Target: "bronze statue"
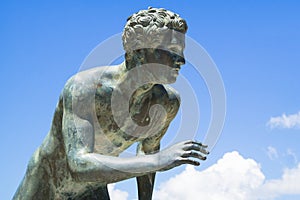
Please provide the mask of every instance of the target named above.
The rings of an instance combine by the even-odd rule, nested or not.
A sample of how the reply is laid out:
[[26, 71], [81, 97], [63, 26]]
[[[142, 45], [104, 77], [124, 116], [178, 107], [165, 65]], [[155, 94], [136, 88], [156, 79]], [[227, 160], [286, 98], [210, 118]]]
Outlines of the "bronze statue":
[[[149, 8], [138, 12], [129, 17], [123, 33], [123, 45], [126, 52], [125, 57], [125, 62], [117, 66], [99, 67], [80, 72], [68, 80], [60, 96], [54, 115], [51, 128], [44, 141], [31, 158], [26, 174], [13, 199], [70, 199], [74, 200], [89, 199], [109, 199], [107, 184], [137, 177], [139, 199], [146, 200], [152, 198], [155, 173], [159, 171], [165, 171], [183, 164], [200, 165], [199, 160], [205, 160], [206, 148], [207, 146], [195, 141], [183, 141], [164, 150], [160, 151], [160, 141], [177, 112], [180, 104], [179, 94], [167, 84], [175, 82], [181, 67], [185, 62], [183, 54], [184, 46], [184, 35], [187, 29], [187, 23], [176, 14], [164, 9]], [[136, 141], [138, 144], [137, 155], [129, 158], [119, 157], [121, 153]], [[129, 117], [124, 115], [120, 110], [123, 105], [128, 105], [124, 112], [129, 112]], [[165, 112], [150, 108], [159, 105]], [[134, 69], [136, 73], [129, 75]], [[136, 89], [134, 85], [140, 85]], [[116, 119], [115, 114], [120, 120]]]

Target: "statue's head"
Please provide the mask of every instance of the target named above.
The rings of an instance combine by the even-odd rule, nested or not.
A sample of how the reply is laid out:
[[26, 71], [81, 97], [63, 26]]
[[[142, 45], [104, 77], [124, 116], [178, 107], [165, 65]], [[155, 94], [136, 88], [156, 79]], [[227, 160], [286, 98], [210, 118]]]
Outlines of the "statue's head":
[[148, 10], [142, 10], [130, 16], [127, 20], [122, 37], [124, 49], [126, 52], [125, 56], [126, 62], [126, 66], [130, 68], [138, 65], [150, 63], [157, 63], [169, 66], [179, 71], [181, 65], [185, 63], [183, 52], [185, 45], [185, 34], [187, 30], [187, 26], [186, 21], [173, 12], [161, 8], [159, 9], [150, 7]]

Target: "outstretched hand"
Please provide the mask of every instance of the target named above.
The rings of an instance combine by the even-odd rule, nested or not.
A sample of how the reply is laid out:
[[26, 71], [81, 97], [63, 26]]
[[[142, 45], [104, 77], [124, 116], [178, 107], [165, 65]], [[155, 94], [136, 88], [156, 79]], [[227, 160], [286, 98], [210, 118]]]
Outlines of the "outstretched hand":
[[160, 167], [161, 167], [160, 171], [165, 171], [181, 165], [184, 164], [190, 164], [195, 166], [199, 166], [200, 164], [199, 160], [206, 160], [206, 155], [210, 154], [209, 153], [206, 149], [208, 146], [196, 141], [188, 140], [189, 141], [184, 141], [176, 144], [158, 153], [158, 162]]

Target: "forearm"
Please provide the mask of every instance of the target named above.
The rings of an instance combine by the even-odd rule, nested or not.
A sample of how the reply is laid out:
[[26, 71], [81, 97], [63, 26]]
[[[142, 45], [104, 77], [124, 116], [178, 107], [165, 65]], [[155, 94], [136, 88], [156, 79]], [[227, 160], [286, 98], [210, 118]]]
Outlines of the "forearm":
[[[128, 158], [124, 158], [109, 156], [93, 153], [93, 138], [94, 138], [92, 125], [86, 120], [76, 117], [76, 115], [69, 115], [65, 114], [63, 130], [65, 142], [65, 147], [68, 154], [68, 163], [73, 177], [79, 181], [104, 183], [105, 184], [112, 183], [131, 178], [144, 175], [153, 172], [158, 171], [161, 167], [158, 166], [158, 155], [139, 155], [135, 157]], [[76, 120], [77, 126], [72, 123]], [[75, 135], [77, 137], [71, 137]]]
[[116, 182], [135, 177], [141, 176], [158, 171], [162, 167], [160, 167], [158, 162], [157, 155], [141, 155], [134, 157], [128, 158], [124, 158], [108, 156], [93, 153], [89, 153], [74, 157], [70, 163], [70, 167], [73, 173], [79, 181], [94, 182], [102, 182], [106, 184]]
[[138, 192], [138, 196], [140, 200], [150, 200], [152, 199], [153, 189], [154, 187], [155, 173], [149, 173], [149, 174], [138, 177], [137, 176]]

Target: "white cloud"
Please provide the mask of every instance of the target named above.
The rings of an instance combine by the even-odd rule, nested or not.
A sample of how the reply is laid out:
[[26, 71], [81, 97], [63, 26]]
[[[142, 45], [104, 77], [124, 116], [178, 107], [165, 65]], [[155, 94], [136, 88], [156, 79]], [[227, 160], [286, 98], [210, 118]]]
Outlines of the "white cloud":
[[298, 164], [298, 166], [294, 168], [290, 169], [285, 169], [281, 178], [279, 179], [270, 180], [266, 181], [264, 185], [262, 185], [261, 190], [265, 197], [273, 197], [283, 195], [291, 195], [295, 194], [300, 195], [300, 186], [299, 182], [300, 178], [300, 164]]
[[108, 186], [108, 190], [110, 197], [111, 200], [127, 200], [128, 196], [128, 193], [124, 191], [117, 189], [113, 188], [115, 187], [115, 184], [109, 184]]
[[214, 165], [203, 171], [197, 171], [193, 166], [187, 166], [183, 172], [161, 184], [154, 194], [154, 200], [184, 200], [189, 199], [228, 200], [239, 200], [272, 199], [281, 195], [294, 194], [300, 194], [300, 186], [299, 182], [300, 178], [300, 163], [295, 169], [287, 169], [283, 172], [282, 179], [266, 180], [264, 175], [261, 170], [261, 166], [257, 162], [252, 159], [244, 159], [238, 152], [234, 151], [234, 152], [227, 153]]
[[282, 114], [282, 116], [276, 117], [271, 117], [269, 121], [267, 122], [267, 126], [269, 126], [271, 128], [299, 128], [300, 126], [300, 112], [296, 113], [298, 114], [285, 115], [287, 114]]
[[271, 146], [268, 146], [267, 151], [267, 153], [268, 157], [272, 160], [274, 160], [279, 157], [278, 154], [277, 150], [275, 150], [277, 149]]

